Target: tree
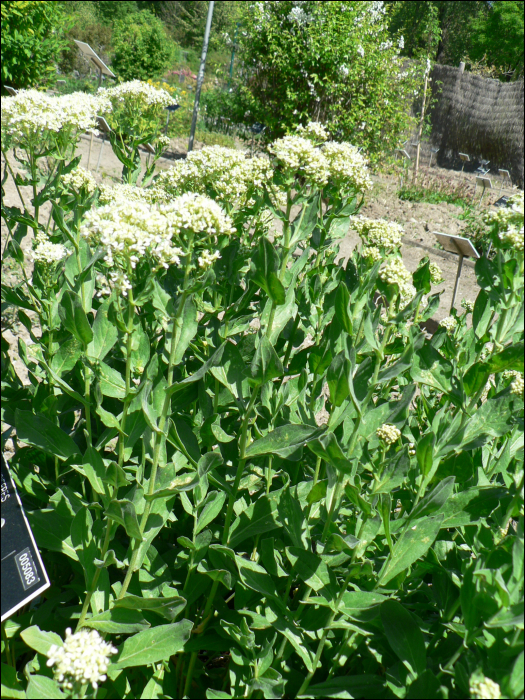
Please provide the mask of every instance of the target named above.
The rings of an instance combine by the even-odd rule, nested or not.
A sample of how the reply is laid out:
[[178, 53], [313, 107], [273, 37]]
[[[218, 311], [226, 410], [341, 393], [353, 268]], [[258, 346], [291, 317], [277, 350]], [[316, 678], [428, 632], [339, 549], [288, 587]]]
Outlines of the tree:
[[54, 78], [56, 73], [56, 61], [62, 49], [68, 45], [63, 32], [67, 27], [67, 20], [59, 4], [51, 1], [19, 1], [1, 0], [1, 28], [2, 32], [1, 53], [1, 74], [2, 92], [4, 92], [3, 85], [9, 85], [17, 89], [48, 85]]
[[167, 35], [162, 21], [147, 10], [130, 14], [114, 22], [113, 43], [114, 52], [112, 66], [118, 77], [127, 80], [138, 79], [145, 80], [161, 76], [168, 68], [174, 52], [174, 46]]
[[524, 75], [524, 2], [510, 1], [493, 1], [487, 14], [475, 16], [470, 22], [470, 34], [469, 59], [476, 61], [482, 61], [487, 65], [497, 67], [501, 73], [500, 77], [515, 79]]
[[239, 56], [245, 84], [238, 83], [237, 92], [239, 102], [251, 122], [263, 122], [267, 128], [265, 134], [269, 139], [279, 137], [295, 126], [312, 120], [324, 122], [341, 138], [364, 147], [374, 160], [398, 144], [400, 137], [411, 124], [410, 109], [421, 75], [417, 76], [413, 67], [403, 70], [398, 47], [389, 37], [382, 3], [353, 1], [339, 2], [261, 2], [245, 8], [239, 38]]

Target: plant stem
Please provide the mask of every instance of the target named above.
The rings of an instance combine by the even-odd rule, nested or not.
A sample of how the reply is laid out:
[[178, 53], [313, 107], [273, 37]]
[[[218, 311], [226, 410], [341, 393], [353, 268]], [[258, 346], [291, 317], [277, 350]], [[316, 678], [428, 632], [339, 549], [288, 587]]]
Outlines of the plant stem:
[[[82, 626], [86, 618], [92, 596], [96, 589], [102, 570], [102, 566], [95, 571], [91, 585], [87, 593], [75, 631], [78, 631]], [[109, 518], [107, 519], [105, 537], [101, 551], [101, 558], [103, 561], [109, 547], [112, 522]]]

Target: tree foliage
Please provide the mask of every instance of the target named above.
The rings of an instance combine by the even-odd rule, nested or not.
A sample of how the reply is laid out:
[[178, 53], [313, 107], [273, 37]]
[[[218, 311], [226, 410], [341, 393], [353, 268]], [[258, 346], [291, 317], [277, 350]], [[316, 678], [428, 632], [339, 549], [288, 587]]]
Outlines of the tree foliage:
[[251, 122], [265, 123], [267, 138], [277, 138], [294, 126], [312, 120], [327, 123], [338, 136], [364, 148], [374, 158], [395, 146], [410, 124], [409, 106], [417, 91], [418, 79], [414, 66], [404, 71], [397, 46], [388, 36], [383, 5], [371, 2], [340, 2], [320, 3], [267, 2], [245, 7], [239, 41], [242, 80], [237, 89], [240, 104], [236, 116], [242, 115]]
[[66, 44], [64, 33], [66, 18], [59, 3], [47, 1], [39, 2], [2, 0], [1, 5], [1, 27], [2, 31], [1, 54], [1, 79], [2, 87], [7, 84], [17, 89], [44, 86], [49, 83], [54, 76], [56, 59]]
[[113, 57], [112, 66], [118, 77], [127, 80], [140, 79], [145, 80], [158, 77], [169, 67], [174, 51], [174, 46], [167, 34], [162, 21], [146, 9], [140, 12], [129, 14], [121, 19], [116, 20], [114, 24], [113, 43]]

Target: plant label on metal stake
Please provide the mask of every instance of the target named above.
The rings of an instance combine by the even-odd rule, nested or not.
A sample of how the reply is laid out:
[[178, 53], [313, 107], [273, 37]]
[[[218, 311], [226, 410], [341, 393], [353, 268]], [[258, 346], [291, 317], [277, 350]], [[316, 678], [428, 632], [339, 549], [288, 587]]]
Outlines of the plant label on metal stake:
[[50, 586], [50, 581], [46, 572], [31, 529], [6, 463], [2, 454], [1, 465], [1, 570], [2, 582], [1, 605], [1, 621], [3, 622], [23, 606], [35, 598]]
[[451, 303], [450, 312], [453, 309], [456, 297], [463, 264], [464, 257], [472, 257], [477, 258], [481, 257], [468, 238], [446, 234], [439, 232], [434, 232], [434, 234], [444, 249], [444, 250], [457, 254], [459, 258], [456, 278]]

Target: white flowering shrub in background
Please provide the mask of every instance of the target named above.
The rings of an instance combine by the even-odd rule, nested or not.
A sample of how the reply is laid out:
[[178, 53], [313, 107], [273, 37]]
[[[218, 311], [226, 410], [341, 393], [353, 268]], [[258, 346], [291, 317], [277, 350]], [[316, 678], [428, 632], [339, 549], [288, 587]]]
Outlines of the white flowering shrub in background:
[[[66, 113], [68, 102], [21, 93], [7, 100], [2, 125], [7, 176], [12, 175], [10, 146], [25, 155], [33, 189], [32, 201], [1, 209], [8, 235], [4, 259], [20, 270], [20, 282], [2, 285], [3, 310], [12, 310], [31, 335], [32, 346], [18, 338], [18, 355], [29, 380], [19, 377], [8, 337], [2, 337], [2, 449], [13, 448], [10, 465], [53, 586], [3, 625], [3, 695], [24, 698], [253, 697], [522, 697], [523, 556], [523, 198], [490, 221], [496, 257], [477, 260], [478, 297], [453, 310], [431, 338], [422, 328], [439, 306], [442, 271], [425, 257], [411, 274], [401, 258], [402, 225], [358, 216], [370, 184], [367, 159], [350, 143], [338, 141], [317, 121], [274, 140], [262, 158], [250, 159], [228, 149], [206, 148], [155, 177], [151, 162], [142, 176], [137, 147], [156, 138], [166, 96], [136, 82], [101, 92], [87, 112]], [[113, 121], [112, 145], [124, 164], [123, 183], [99, 187], [73, 156], [77, 137], [103, 107], [109, 119], [121, 110], [123, 130]], [[283, 26], [301, 40], [314, 22], [336, 23], [336, 13], [301, 2], [279, 4]], [[325, 3], [381, 39], [382, 3]], [[338, 262], [339, 243], [352, 226], [362, 240], [345, 263]], [[360, 28], [353, 48], [360, 59], [374, 58], [372, 42]], [[277, 15], [273, 3], [258, 3], [256, 17], [265, 31]], [[29, 227], [35, 234], [30, 252], [21, 247]], [[51, 216], [41, 220], [40, 205], [50, 200]]]

